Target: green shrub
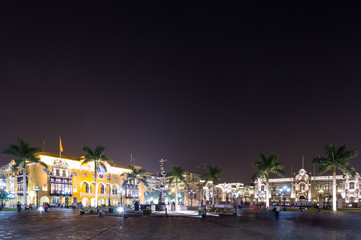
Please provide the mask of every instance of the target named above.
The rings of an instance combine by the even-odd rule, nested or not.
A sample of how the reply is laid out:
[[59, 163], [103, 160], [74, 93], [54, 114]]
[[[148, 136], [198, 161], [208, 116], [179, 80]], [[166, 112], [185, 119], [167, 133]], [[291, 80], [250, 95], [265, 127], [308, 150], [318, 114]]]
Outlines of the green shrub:
[[144, 209], [143, 211], [143, 215], [151, 215], [152, 214], [152, 210], [150, 209]]

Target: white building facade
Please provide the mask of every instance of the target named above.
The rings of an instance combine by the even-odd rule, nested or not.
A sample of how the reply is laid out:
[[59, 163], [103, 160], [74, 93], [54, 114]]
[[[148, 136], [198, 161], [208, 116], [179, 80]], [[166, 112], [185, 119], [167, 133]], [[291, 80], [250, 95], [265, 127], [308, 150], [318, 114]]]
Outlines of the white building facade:
[[[334, 196], [332, 196], [333, 189], [332, 176], [313, 176], [302, 169], [294, 177], [288, 178], [273, 178], [269, 179], [269, 197], [270, 205], [281, 204], [300, 206], [318, 206], [322, 208], [326, 206], [332, 206], [332, 200]], [[337, 208], [357, 207], [361, 207], [361, 196], [360, 191], [361, 187], [360, 182], [360, 176], [358, 172], [354, 178], [347, 174], [336, 176], [336, 190]], [[255, 196], [259, 204], [266, 203], [266, 180], [264, 177], [258, 179], [255, 183]]]

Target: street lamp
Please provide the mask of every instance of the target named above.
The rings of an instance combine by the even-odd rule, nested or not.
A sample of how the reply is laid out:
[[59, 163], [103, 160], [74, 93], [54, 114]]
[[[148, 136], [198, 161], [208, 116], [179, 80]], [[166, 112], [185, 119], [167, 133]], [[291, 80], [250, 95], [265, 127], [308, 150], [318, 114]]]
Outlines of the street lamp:
[[68, 196], [70, 191], [68, 190], [70, 189], [66, 189], [65, 194], [66, 192], [66, 197], [65, 202], [66, 206], [64, 207], [68, 208], [69, 199]]
[[191, 202], [191, 208], [192, 206], [192, 200], [195, 193], [192, 189], [191, 189], [189, 193], [190, 198]]
[[283, 199], [284, 211], [286, 211], [285, 203], [286, 197], [286, 192], [288, 193], [290, 192], [290, 188], [287, 186], [285, 185], [279, 189], [279, 192], [282, 197], [283, 194]]
[[120, 190], [120, 194], [121, 206], [123, 206], [122, 196], [124, 192], [124, 190], [122, 187]]
[[109, 186], [109, 198], [108, 202], [109, 200], [108, 205], [110, 208], [111, 204], [111, 190], [110, 179], [111, 181], [110, 173], [108, 174]]
[[[330, 193], [329, 189], [330, 187], [329, 176], [327, 176], [328, 178], [328, 185], [327, 183], [328, 187], [328, 191], [327, 206], [327, 210], [330, 210]], [[335, 197], [334, 195], [333, 197]]]
[[[9, 199], [12, 200], [16, 199], [15, 198], [15, 195], [12, 193], [9, 194]], [[11, 203], [14, 204], [14, 203], [15, 202]]]
[[38, 202], [38, 195], [39, 189], [38, 185], [35, 186], [36, 196], [36, 207], [38, 208], [39, 207]]
[[0, 179], [2, 180], [0, 184], [0, 190], [1, 200], [1, 204], [0, 208], [1, 210], [4, 206], [3, 201], [7, 194], [6, 191], [6, 184], [5, 179]]
[[203, 188], [205, 181], [206, 180], [200, 180], [199, 185], [200, 183], [200, 187], [201, 193], [199, 194], [200, 202], [200, 206], [203, 207], [203, 197], [204, 191], [203, 193]]
[[238, 198], [239, 194], [237, 192], [233, 191], [232, 193], [233, 199], [234, 208], [236, 209], [236, 199]]

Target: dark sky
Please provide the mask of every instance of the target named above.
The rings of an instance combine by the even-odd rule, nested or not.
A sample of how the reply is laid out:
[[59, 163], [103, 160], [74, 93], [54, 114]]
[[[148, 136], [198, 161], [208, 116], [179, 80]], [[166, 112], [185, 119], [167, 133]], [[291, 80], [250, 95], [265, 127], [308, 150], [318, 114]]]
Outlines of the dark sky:
[[[80, 157], [83, 146], [94, 147], [102, 143], [107, 149], [106, 153], [121, 167], [129, 163], [130, 153], [134, 154], [137, 163], [149, 171], [157, 171], [159, 158], [167, 158], [171, 164], [179, 164], [191, 171], [203, 173], [203, 164], [216, 164], [225, 170], [222, 181], [247, 183], [254, 170], [250, 163], [259, 159], [259, 153], [277, 152], [289, 175], [291, 165], [298, 170], [304, 154], [306, 170], [312, 170], [311, 159], [323, 153], [324, 144], [347, 144], [349, 148], [361, 150], [361, 82], [360, 62], [361, 50], [361, 9], [348, 5], [289, 5], [285, 4], [265, 5], [232, 4], [219, 1], [214, 5], [206, 1], [188, 4], [183, 2], [158, 3], [150, 2], [143, 4], [132, 1], [107, 3], [103, 0], [94, 5], [86, 1], [84, 5], [70, 1], [42, 3], [7, 1], [9, 5], [0, 4], [0, 150], [4, 149], [19, 137], [40, 148], [45, 137], [47, 151], [58, 153], [58, 136], [62, 137], [65, 155]], [[361, 163], [358, 157], [350, 162], [360, 171]], [[0, 155], [0, 163], [5, 164], [11, 158]]]

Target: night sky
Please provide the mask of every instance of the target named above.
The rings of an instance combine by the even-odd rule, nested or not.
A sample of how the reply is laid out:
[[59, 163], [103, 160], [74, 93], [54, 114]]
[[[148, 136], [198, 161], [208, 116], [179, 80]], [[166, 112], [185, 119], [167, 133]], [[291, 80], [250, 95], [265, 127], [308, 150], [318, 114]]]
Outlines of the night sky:
[[[47, 3], [8, 1], [8, 5], [0, 4], [0, 151], [20, 137], [37, 147], [43, 147], [43, 138], [46, 138], [46, 151], [58, 153], [58, 136], [63, 139], [64, 155], [80, 157], [83, 146], [94, 147], [101, 144], [107, 148], [106, 152], [118, 166], [127, 166], [132, 152], [137, 164], [152, 172], [157, 172], [159, 158], [168, 159], [169, 163], [181, 165], [190, 171], [204, 173], [204, 164], [215, 164], [226, 170], [221, 181], [248, 183], [254, 171], [251, 162], [259, 160], [260, 151], [266, 154], [275, 151], [289, 176], [292, 164], [294, 171], [301, 169], [301, 159], [304, 154], [306, 170], [313, 171], [312, 158], [324, 153], [324, 144], [345, 144], [352, 149], [361, 150], [361, 74], [360, 70], [361, 42], [361, 9], [348, 5], [259, 5], [234, 4], [218, 1], [215, 5], [206, 1], [188, 4], [182, 1], [165, 3], [105, 2], [79, 4], [69, 0]], [[350, 161], [361, 172], [361, 156]], [[10, 157], [0, 155], [0, 164], [9, 163]]]

